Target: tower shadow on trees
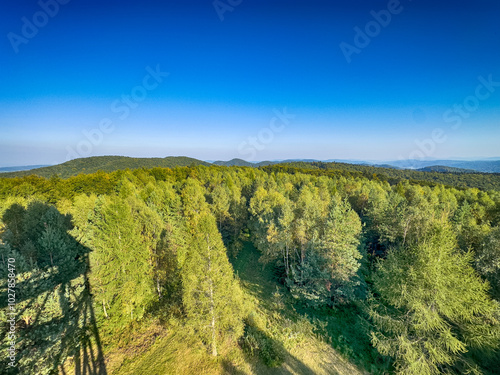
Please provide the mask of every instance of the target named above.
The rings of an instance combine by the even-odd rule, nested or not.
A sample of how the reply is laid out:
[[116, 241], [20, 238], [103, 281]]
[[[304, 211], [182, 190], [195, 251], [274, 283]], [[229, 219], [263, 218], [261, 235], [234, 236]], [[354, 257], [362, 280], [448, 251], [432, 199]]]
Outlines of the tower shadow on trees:
[[[74, 239], [68, 232], [72, 228], [70, 215], [63, 215], [53, 206], [40, 202], [32, 202], [26, 208], [15, 203], [8, 208], [2, 218], [6, 228], [0, 234], [1, 267], [7, 269], [7, 258], [14, 258], [18, 283], [15, 287], [16, 295], [16, 367], [7, 367], [6, 361], [2, 361], [0, 368], [2, 374], [82, 374], [107, 374], [101, 341], [94, 311], [89, 280], [89, 249]], [[7, 286], [3, 277], [1, 288], [0, 309], [7, 310]], [[2, 330], [0, 338], [3, 346], [6, 341], [6, 330]]]

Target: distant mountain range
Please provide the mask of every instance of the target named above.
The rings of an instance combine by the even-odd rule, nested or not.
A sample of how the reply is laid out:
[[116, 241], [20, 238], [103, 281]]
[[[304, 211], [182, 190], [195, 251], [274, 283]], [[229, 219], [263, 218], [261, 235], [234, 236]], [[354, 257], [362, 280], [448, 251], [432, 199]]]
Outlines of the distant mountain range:
[[237, 166], [256, 167], [265, 166], [274, 164], [277, 162], [268, 161], [264, 161], [252, 163], [241, 159], [235, 158], [228, 161], [215, 161], [211, 164], [222, 166]]
[[417, 171], [426, 172], [433, 172], [452, 173], [477, 173], [477, 171], [471, 169], [455, 168], [456, 167], [441, 166], [437, 165], [439, 166], [431, 166], [417, 169]]
[[249, 162], [241, 159], [235, 158], [228, 161], [215, 161], [211, 164], [222, 166], [237, 166], [258, 167], [279, 164], [295, 162], [299, 161], [304, 162], [314, 162], [319, 160], [309, 159], [295, 159], [277, 160], [271, 161]]
[[76, 175], [80, 173], [92, 173], [101, 170], [107, 172], [123, 169], [128, 169], [163, 167], [169, 167], [203, 165], [258, 167], [280, 164], [295, 163], [316, 163], [314, 162], [349, 164], [370, 167], [418, 171], [423, 172], [458, 173], [500, 173], [500, 158], [489, 160], [405, 160], [380, 162], [338, 159], [332, 159], [321, 161], [313, 159], [293, 159], [251, 162], [236, 158], [228, 161], [218, 161], [210, 162], [184, 156], [159, 158], [136, 158], [121, 156], [98, 156], [76, 159], [53, 166], [42, 166], [38, 165], [0, 168], [0, 177], [12, 177], [25, 176], [33, 174], [45, 177], [56, 175], [64, 178]]
[[473, 161], [469, 160], [403, 160], [386, 162], [388, 164], [403, 169], [417, 169], [437, 166], [441, 166], [472, 170], [480, 172], [491, 173], [500, 173], [500, 157], [495, 160], [477, 160]]
[[404, 160], [381, 162], [365, 161], [341, 159], [315, 160], [317, 159], [292, 159], [254, 162], [250, 162], [240, 159], [234, 159], [227, 161], [216, 161], [212, 164], [224, 166], [242, 166], [257, 167], [269, 165], [296, 162], [331, 162], [351, 164], [371, 166], [384, 168], [401, 169], [408, 169], [422, 171], [428, 171], [448, 173], [471, 173], [475, 172], [490, 173], [500, 173], [500, 157], [498, 158], [491, 158], [483, 160]]

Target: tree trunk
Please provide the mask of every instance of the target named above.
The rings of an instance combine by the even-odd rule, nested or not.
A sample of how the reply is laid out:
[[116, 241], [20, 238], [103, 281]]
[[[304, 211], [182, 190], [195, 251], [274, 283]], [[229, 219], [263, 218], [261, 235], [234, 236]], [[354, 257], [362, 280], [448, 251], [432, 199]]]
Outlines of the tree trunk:
[[301, 279], [304, 280], [303, 275], [304, 268], [305, 252], [305, 245], [303, 244], [301, 244]]
[[103, 307], [104, 313], [106, 318], [108, 318], [108, 316], [105, 305], [105, 301], [103, 298]]
[[159, 277], [157, 275], [157, 289], [159, 298], [161, 298], [162, 297], [161, 292]]
[[287, 242], [285, 246], [286, 248], [286, 258], [285, 262], [286, 274], [288, 278], [289, 272], [289, 251], [288, 244]]
[[216, 339], [215, 320], [214, 310], [213, 297], [213, 290], [211, 285], [210, 290], [211, 305], [210, 307], [212, 318], [211, 322], [212, 338], [212, 345], [211, 343], [212, 349], [212, 354], [215, 358], [218, 354], [217, 349]]
[[213, 281], [211, 278], [211, 251], [209, 243], [209, 235], [207, 234], [206, 238], [207, 242], [208, 260], [208, 272], [209, 282], [210, 304], [210, 308], [211, 322], [210, 326], [212, 333], [212, 343], [211, 341], [212, 354], [215, 358], [218, 354], [217, 350], [216, 337], [216, 328], [215, 311], [215, 307], [213, 295]]

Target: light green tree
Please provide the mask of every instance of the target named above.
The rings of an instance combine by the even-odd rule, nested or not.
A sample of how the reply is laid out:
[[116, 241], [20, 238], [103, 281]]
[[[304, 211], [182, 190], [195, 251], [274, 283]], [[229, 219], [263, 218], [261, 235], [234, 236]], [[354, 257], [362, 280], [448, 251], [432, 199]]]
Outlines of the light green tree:
[[201, 204], [196, 207], [196, 212], [189, 213], [188, 228], [191, 236], [185, 261], [182, 266], [183, 305], [188, 319], [188, 324], [210, 348], [212, 356], [217, 356], [220, 343], [227, 338], [236, 340], [243, 334], [243, 324], [242, 320], [244, 312], [242, 292], [238, 283], [234, 277], [232, 267], [228, 260], [225, 248], [220, 234], [217, 229], [216, 220], [210, 212], [207, 204], [202, 201], [202, 189], [197, 181], [189, 181], [183, 193], [185, 199], [193, 199]]
[[427, 375], [427, 374], [480, 372], [477, 364], [466, 352], [477, 349], [486, 351], [498, 348], [499, 337], [498, 305], [488, 297], [488, 284], [482, 281], [471, 266], [472, 254], [468, 253], [464, 254], [456, 250], [456, 241], [449, 225], [435, 223], [432, 233], [415, 245], [403, 246], [390, 250], [386, 260], [382, 261], [374, 277], [374, 290], [378, 298], [373, 302], [370, 313], [375, 328], [372, 334], [372, 342], [381, 354], [393, 357], [397, 372], [401, 374]]
[[123, 316], [129, 316], [131, 320], [141, 318], [149, 304], [155, 299], [155, 290], [153, 282], [153, 273], [152, 254], [148, 241], [144, 238], [143, 225], [138, 219], [137, 205], [141, 205], [134, 196], [127, 199], [119, 197], [103, 197], [100, 204], [96, 204], [96, 217], [91, 244], [93, 250], [90, 255], [90, 261], [91, 271], [90, 280], [97, 299], [102, 302], [104, 316], [110, 317], [118, 324], [125, 323]]

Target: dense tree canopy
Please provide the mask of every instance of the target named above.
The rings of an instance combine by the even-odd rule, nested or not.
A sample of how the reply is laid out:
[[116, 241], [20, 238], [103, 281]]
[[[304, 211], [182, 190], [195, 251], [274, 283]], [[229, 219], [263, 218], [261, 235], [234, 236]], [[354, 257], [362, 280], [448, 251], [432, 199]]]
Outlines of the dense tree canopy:
[[[307, 311], [320, 317], [313, 321], [320, 327], [339, 311], [356, 311], [351, 315], [364, 322], [361, 332], [387, 362], [390, 370], [405, 374], [470, 373], [493, 374], [498, 366], [500, 275], [500, 192], [468, 188], [455, 188], [442, 185], [364, 175], [360, 172], [339, 173], [322, 166], [312, 170], [278, 166], [264, 168], [195, 166], [191, 167], [142, 169], [80, 175], [66, 179], [33, 177], [0, 179], [0, 245], [3, 269], [9, 256], [16, 258], [21, 314], [18, 319], [20, 351], [25, 368], [40, 373], [48, 373], [76, 354], [79, 341], [99, 343], [98, 331], [113, 336], [145, 323], [151, 316], [159, 316], [164, 324], [174, 321], [216, 357], [227, 343], [256, 349], [269, 365], [282, 362], [279, 346], [262, 332], [270, 327], [259, 322], [231, 265], [246, 246], [256, 246], [262, 268], [270, 271], [286, 293], [286, 304], [280, 299], [276, 305]], [[69, 336], [71, 340], [58, 339], [48, 344], [49, 335]], [[29, 351], [34, 344], [44, 349], [47, 355]], [[6, 297], [8, 286], [3, 278], [0, 292]], [[8, 346], [8, 337], [2, 334], [2, 350]], [[7, 308], [4, 297], [1, 307], [4, 318]]]

